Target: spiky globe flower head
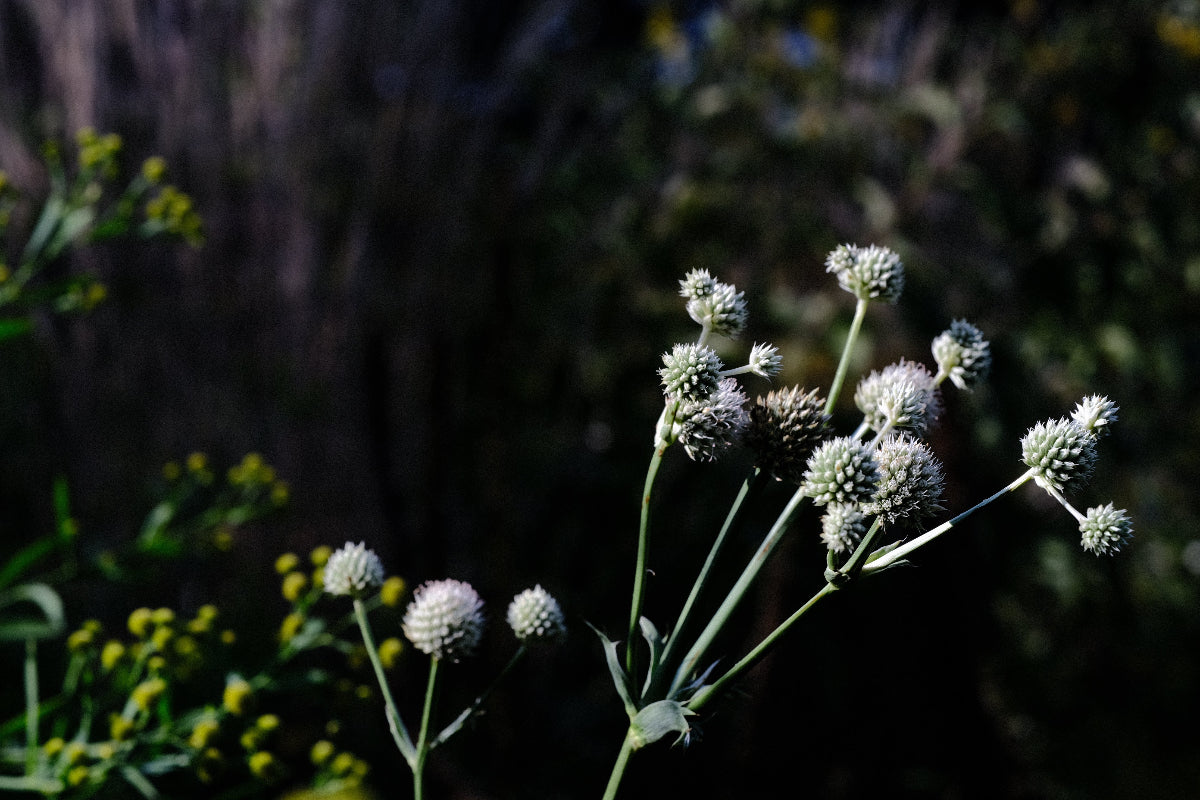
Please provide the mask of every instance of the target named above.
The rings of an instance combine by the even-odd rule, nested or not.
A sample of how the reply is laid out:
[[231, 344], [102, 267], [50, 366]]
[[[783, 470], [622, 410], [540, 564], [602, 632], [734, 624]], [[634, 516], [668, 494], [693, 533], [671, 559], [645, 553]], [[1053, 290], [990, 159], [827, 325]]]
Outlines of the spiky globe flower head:
[[968, 390], [985, 379], [991, 364], [990, 346], [979, 329], [964, 320], [955, 320], [951, 324], [950, 328], [940, 334], [933, 340], [932, 351], [939, 368], [960, 390]]
[[664, 394], [670, 398], [686, 400], [696, 400], [705, 398], [717, 390], [723, 365], [719, 357], [711, 348], [696, 344], [676, 344], [671, 353], [665, 353], [662, 358], [664, 365], [659, 371], [664, 387]]
[[716, 391], [702, 399], [683, 401], [676, 412], [674, 427], [678, 441], [683, 445], [689, 457], [697, 461], [712, 461], [738, 441], [746, 426], [747, 414], [745, 407], [747, 397], [734, 378], [726, 378], [721, 380]]
[[843, 244], [834, 249], [826, 258], [826, 271], [835, 274], [842, 289], [851, 293], [860, 300], [882, 300], [893, 304], [897, 301], [904, 287], [904, 269], [899, 257], [893, 250], [875, 245], [864, 247], [848, 244]]
[[325, 591], [334, 595], [359, 595], [382, 584], [384, 576], [383, 565], [374, 551], [366, 548], [364, 543], [354, 544], [348, 541], [344, 546], [330, 555], [323, 569], [323, 583]]
[[782, 358], [779, 354], [778, 348], [773, 345], [765, 344], [756, 344], [752, 347], [748, 362], [749, 370], [760, 377], [771, 378], [778, 374], [782, 367]]
[[451, 579], [428, 582], [416, 589], [402, 621], [402, 631], [416, 648], [439, 660], [457, 661], [462, 657], [471, 655], [479, 644], [484, 626], [483, 603], [476, 591], [467, 583]]
[[829, 417], [824, 412], [824, 401], [816, 391], [806, 392], [798, 385], [787, 389], [769, 392], [765, 397], [758, 397], [749, 412], [749, 420], [745, 436], [745, 443], [755, 455], [755, 465], [778, 480], [798, 484], [803, 481], [805, 463], [814, 448], [827, 434]]
[[1096, 460], [1095, 437], [1073, 419], [1060, 418], [1055, 420], [1035, 424], [1022, 439], [1022, 456], [1024, 463], [1034, 471], [1035, 480], [1039, 485], [1061, 491], [1067, 482], [1084, 480], [1089, 475]]
[[822, 527], [821, 538], [829, 551], [836, 553], [846, 553], [855, 548], [867, 531], [864, 515], [855, 504], [841, 503], [832, 503], [827, 506], [822, 519]]
[[1116, 508], [1110, 503], [1103, 506], [1089, 508], [1084, 519], [1079, 526], [1081, 534], [1081, 544], [1084, 550], [1100, 555], [1115, 553], [1132, 538], [1133, 532], [1132, 523], [1125, 510]]
[[824, 441], [813, 453], [808, 460], [801, 488], [818, 506], [832, 503], [858, 503], [870, 497], [878, 479], [878, 467], [868, 446], [853, 437], [840, 437]]
[[925, 432], [941, 413], [941, 398], [934, 382], [934, 377], [923, 364], [902, 359], [899, 363], [890, 365], [881, 371], [873, 371], [859, 383], [853, 399], [872, 430], [879, 431], [887, 427], [892, 430], [908, 430], [919, 436]]
[[1076, 406], [1072, 414], [1072, 419], [1094, 436], [1099, 438], [1105, 435], [1110, 431], [1112, 423], [1117, 421], [1118, 406], [1106, 397], [1099, 395], [1092, 395], [1082, 399]]
[[507, 622], [520, 642], [535, 641], [557, 642], [566, 636], [566, 629], [564, 616], [556, 599], [543, 589], [539, 584], [518, 594], [509, 605], [507, 612]]
[[679, 281], [680, 285], [680, 295], [690, 301], [712, 295], [717, 288], [717, 281], [712, 277], [707, 269], [695, 269], [688, 272], [683, 280]]
[[906, 434], [902, 434], [882, 441], [875, 450], [874, 456], [879, 468], [879, 478], [870, 500], [862, 505], [863, 514], [881, 517], [885, 523], [891, 524], [903, 518], [919, 519], [931, 515], [942, 508], [940, 501], [944, 487], [944, 472], [941, 464], [926, 444]]

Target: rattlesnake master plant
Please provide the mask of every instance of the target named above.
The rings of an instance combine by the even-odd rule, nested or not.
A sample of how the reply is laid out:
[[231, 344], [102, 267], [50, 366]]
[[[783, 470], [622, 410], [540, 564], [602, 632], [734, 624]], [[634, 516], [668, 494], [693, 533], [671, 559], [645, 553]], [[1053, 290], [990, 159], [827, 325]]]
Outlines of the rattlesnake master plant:
[[[1116, 404], [1099, 394], [1084, 398], [1069, 417], [1035, 423], [1019, 443], [1026, 471], [993, 495], [922, 533], [918, 525], [941, 512], [946, 471], [925, 438], [940, 419], [945, 382], [966, 392], [985, 380], [991, 366], [991, 350], [982, 332], [966, 320], [955, 320], [930, 343], [936, 371], [917, 361], [904, 359], [869, 373], [857, 385], [852, 399], [863, 417], [854, 432], [839, 434], [828, 425], [847, 376], [852, 352], [871, 302], [898, 302], [906, 280], [900, 255], [885, 247], [844, 244], [828, 255], [826, 268], [855, 299], [854, 315], [835, 375], [823, 397], [816, 388], [774, 388], [751, 403], [739, 377], [769, 378], [779, 373], [781, 359], [772, 345], [754, 345], [744, 366], [727, 369], [708, 342], [713, 333], [735, 338], [748, 324], [745, 294], [700, 269], [688, 273], [680, 283], [688, 315], [701, 327], [695, 341], [679, 343], [663, 356], [662, 378], [664, 409], [655, 427], [654, 447], [643, 492], [629, 625], [623, 643], [600, 634], [608, 668], [630, 721], [604, 796], [616, 796], [631, 753], [664, 736], [691, 742], [699, 711], [722, 694], [769, 651], [818, 600], [897, 564], [977, 511], [1031, 480], [1060, 502], [1078, 521], [1083, 550], [1099, 555], [1117, 552], [1133, 535], [1129, 516], [1111, 503], [1079, 513], [1062, 494], [1081, 485], [1096, 461], [1096, 443], [1116, 419]], [[642, 616], [654, 482], [665, 453], [677, 443], [693, 461], [712, 461], [741, 446], [751, 453], [754, 466], [737, 494], [673, 626], [663, 629]], [[826, 564], [814, 568], [819, 588], [810, 599], [732, 666], [710, 659], [709, 651], [806, 501], [822, 509], [819, 529], [813, 532], [826, 546]], [[726, 556], [731, 534], [743, 525], [750, 503], [768, 500], [763, 488], [783, 484], [792, 490], [758, 548], [746, 555], [742, 574], [720, 601], [706, 602], [716, 561]]]
[[[395, 745], [411, 770], [415, 800], [424, 798], [424, 769], [430, 752], [461, 730], [467, 721], [479, 713], [491, 692], [525, 655], [530, 644], [561, 642], [567, 633], [562, 610], [555, 598], [539, 585], [518, 594], [509, 605], [506, 618], [519, 645], [514, 655], [489, 687], [439, 731], [431, 726], [442, 663], [451, 664], [475, 655], [485, 631], [484, 601], [468, 582], [451, 579], [426, 582], [416, 589], [399, 626], [415, 649], [429, 656], [429, 671], [420, 726], [414, 739], [399, 713], [386, 672], [404, 647], [392, 636], [377, 646], [369, 614], [373, 606], [398, 604], [404, 583], [384, 578], [383, 564], [374, 551], [361, 544], [349, 543], [329, 555], [324, 567], [324, 591], [330, 595], [350, 597], [368, 659], [371, 663], [383, 698], [385, 716]], [[369, 607], [367, 594], [378, 588], [378, 602]], [[276, 565], [282, 573], [291, 569], [291, 563]]]

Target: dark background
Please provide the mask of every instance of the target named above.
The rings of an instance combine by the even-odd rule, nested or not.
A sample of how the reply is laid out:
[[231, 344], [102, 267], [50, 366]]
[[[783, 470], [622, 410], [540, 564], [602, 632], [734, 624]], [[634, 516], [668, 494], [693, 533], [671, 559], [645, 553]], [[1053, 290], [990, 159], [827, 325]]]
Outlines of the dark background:
[[[699, 745], [637, 754], [626, 777], [627, 796], [737, 797], [782, 783], [789, 794], [828, 798], [1193, 798], [1200, 789], [1195, 713], [1198, 698], [1197, 389], [1200, 242], [1200, 16], [1183, 3], [888, 4], [390, 1], [322, 2], [0, 0], [0, 166], [33, 196], [46, 186], [37, 147], [86, 125], [123, 135], [127, 164], [161, 153], [206, 220], [204, 247], [108, 245], [77, 253], [64, 268], [101, 277], [109, 300], [86, 318], [42, 318], [34, 335], [0, 349], [0, 520], [5, 549], [49, 530], [53, 476], [66, 475], [85, 540], [102, 547], [136, 535], [162, 463], [201, 449], [225, 464], [258, 450], [293, 487], [288, 511], [245, 532], [236, 559], [71, 614], [121, 619], [132, 604], [185, 605], [193, 598], [278, 597], [270, 564], [279, 552], [362, 539], [411, 584], [447, 576], [471, 581], [490, 604], [494, 634], [481, 658], [452, 679], [467, 697], [505, 662], [501, 609], [515, 592], [538, 581], [561, 599], [575, 634], [563, 650], [537, 655], [496, 695], [487, 715], [430, 761], [435, 797], [587, 797], [600, 795], [625, 726], [587, 620], [616, 637], [626, 622], [641, 484], [661, 397], [654, 370], [672, 342], [693, 336], [674, 281], [699, 266], [747, 291], [752, 317], [745, 341], [774, 341], [786, 357], [781, 383], [828, 386], [853, 303], [823, 272], [824, 253], [842, 241], [889, 244], [905, 257], [909, 283], [898, 307], [871, 308], [857, 373], [905, 357], [929, 362], [928, 341], [959, 316], [985, 330], [996, 357], [990, 384], [969, 395], [952, 392], [932, 444], [949, 469], [948, 508], [963, 509], [1020, 474], [1019, 439], [1033, 422], [1067, 413], [1084, 393], [1107, 393], [1123, 411], [1079, 508], [1112, 501], [1132, 512], [1137, 538], [1118, 558], [1096, 559], [1078, 549], [1075, 521], [1038, 491], [1019, 492], [920, 554], [916, 567], [828, 599], [744, 685], [744, 700], [703, 719]], [[700, 468], [673, 452], [660, 478], [648, 614], [666, 628], [742, 475], [740, 462]], [[824, 560], [809, 517], [779, 554], [725, 651], [741, 652], [818, 588]], [[382, 794], [405, 792], [380, 718], [362, 721]]]

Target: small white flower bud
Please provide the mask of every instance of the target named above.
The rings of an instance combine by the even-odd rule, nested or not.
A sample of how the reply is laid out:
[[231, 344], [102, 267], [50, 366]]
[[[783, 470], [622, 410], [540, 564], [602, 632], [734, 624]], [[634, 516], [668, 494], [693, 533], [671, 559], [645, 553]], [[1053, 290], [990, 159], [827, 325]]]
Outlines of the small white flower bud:
[[874, 457], [879, 466], [879, 479], [871, 499], [862, 506], [863, 514], [882, 517], [889, 524], [906, 517], [917, 519], [928, 516], [941, 509], [940, 501], [944, 486], [944, 475], [942, 466], [927, 445], [905, 434], [884, 440], [875, 450]]
[[1103, 506], [1088, 508], [1085, 518], [1080, 524], [1081, 544], [1084, 550], [1100, 555], [1115, 553], [1132, 538], [1133, 532], [1132, 523], [1125, 510], [1116, 508], [1110, 503]]
[[711, 348], [695, 344], [676, 344], [671, 353], [665, 353], [662, 358], [664, 365], [659, 371], [664, 387], [664, 394], [668, 397], [687, 400], [695, 400], [705, 398], [717, 390], [719, 385], [719, 374], [723, 366], [721, 360]]
[[833, 503], [856, 503], [867, 499], [873, 491], [878, 478], [878, 467], [869, 448], [853, 437], [838, 437], [821, 444], [808, 460], [802, 489], [818, 506]]
[[934, 384], [933, 377], [924, 365], [902, 359], [898, 364], [889, 365], [881, 371], [874, 371], [860, 382], [853, 399], [872, 430], [879, 431], [888, 426], [893, 430], [908, 430], [920, 436], [928, 429], [941, 413], [941, 397]]
[[358, 595], [383, 584], [384, 570], [380, 560], [373, 550], [367, 549], [364, 543], [354, 544], [348, 541], [344, 546], [330, 555], [323, 569], [323, 582], [325, 591], [334, 595]]
[[1084, 428], [1089, 433], [1098, 438], [1107, 434], [1110, 430], [1111, 424], [1117, 421], [1118, 406], [1106, 397], [1099, 395], [1092, 395], [1082, 399], [1076, 406], [1072, 414], [1072, 419]]
[[717, 282], [710, 274], [707, 269], [697, 269], [688, 272], [680, 282], [680, 294], [689, 301], [709, 296], [713, 294], [717, 286]]
[[964, 320], [954, 320], [948, 329], [934, 339], [932, 345], [932, 352], [940, 370], [961, 390], [968, 390], [982, 381], [990, 368], [991, 360], [989, 343], [984, 339], [981, 331]]
[[1096, 460], [1095, 438], [1076, 421], [1062, 418], [1038, 423], [1030, 429], [1022, 440], [1022, 457], [1025, 464], [1035, 471], [1035, 481], [1042, 486], [1049, 486], [1061, 492], [1066, 483], [1073, 480], [1084, 480], [1090, 473]]
[[882, 300], [895, 304], [904, 288], [904, 270], [899, 256], [888, 248], [872, 245], [865, 248], [844, 243], [827, 255], [826, 271], [835, 274], [842, 289], [853, 294], [860, 300]]
[[507, 621], [517, 638], [523, 642], [531, 640], [553, 642], [560, 640], [566, 635], [566, 627], [562, 611], [557, 601], [539, 585], [518, 594], [509, 605], [507, 612]]
[[854, 549], [867, 531], [864, 515], [855, 504], [832, 503], [827, 506], [822, 519], [822, 528], [821, 537], [828, 550], [837, 553], [845, 553]]
[[689, 300], [686, 307], [690, 317], [698, 324], [705, 326], [714, 333], [735, 338], [744, 330], [748, 317], [747, 305], [743, 293], [736, 290], [733, 285], [722, 283], [715, 283], [710, 293]]
[[771, 378], [778, 374], [782, 367], [782, 358], [779, 354], [778, 348], [769, 344], [755, 344], [752, 348], [748, 362], [751, 372], [765, 378]]

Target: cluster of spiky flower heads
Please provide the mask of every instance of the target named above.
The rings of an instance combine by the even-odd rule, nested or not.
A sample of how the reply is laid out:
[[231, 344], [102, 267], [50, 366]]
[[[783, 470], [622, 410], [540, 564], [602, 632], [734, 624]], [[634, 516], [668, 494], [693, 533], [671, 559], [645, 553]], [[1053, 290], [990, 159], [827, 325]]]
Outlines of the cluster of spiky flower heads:
[[473, 654], [481, 639], [484, 625], [483, 602], [470, 584], [452, 579], [428, 582], [416, 589], [402, 621], [402, 630], [415, 647], [436, 659], [454, 661]]
[[874, 457], [879, 469], [879, 477], [872, 497], [861, 507], [864, 514], [878, 517], [890, 524], [905, 518], [916, 520], [931, 515], [942, 508], [940, 502], [944, 487], [944, 471], [942, 465], [926, 444], [906, 434], [902, 434], [883, 440], [875, 450]]
[[829, 417], [824, 411], [824, 401], [816, 391], [807, 392], [797, 385], [786, 389], [770, 391], [765, 397], [758, 397], [749, 412], [749, 420], [745, 435], [745, 443], [755, 456], [755, 465], [778, 480], [799, 484], [803, 479], [806, 462], [814, 447], [827, 435]]
[[965, 320], [955, 320], [947, 330], [937, 336], [932, 342], [932, 352], [940, 372], [945, 374], [960, 390], [968, 390], [985, 379], [990, 368], [991, 362], [990, 346], [980, 330]]
[[699, 269], [690, 271], [680, 283], [681, 295], [688, 300], [686, 307], [690, 317], [708, 331], [733, 338], [739, 336], [744, 330], [748, 316], [747, 305], [743, 294], [732, 285], [716, 281], [707, 270]]
[[683, 400], [702, 400], [718, 390], [723, 365], [718, 355], [709, 347], [697, 344], [676, 344], [670, 353], [665, 353], [662, 358], [664, 365], [659, 371], [664, 388], [664, 394], [669, 397], [677, 397]]
[[843, 244], [834, 249], [826, 258], [826, 271], [835, 275], [841, 288], [855, 295], [860, 301], [877, 300], [895, 303], [901, 295], [904, 285], [904, 269], [899, 256], [888, 248], [875, 245], [864, 247], [848, 244]]
[[1125, 510], [1115, 508], [1111, 502], [1103, 506], [1089, 508], [1079, 526], [1082, 548], [1099, 556], [1116, 552], [1133, 537], [1132, 523]]
[[1034, 471], [1034, 479], [1040, 486], [1049, 487], [1061, 492], [1068, 482], [1081, 482], [1089, 476], [1096, 461], [1095, 436], [1074, 419], [1060, 418], [1035, 424], [1022, 439], [1022, 456], [1024, 463]]
[[716, 391], [702, 399], [684, 400], [677, 409], [674, 426], [677, 438], [692, 459], [698, 461], [713, 461], [739, 439], [746, 426], [747, 414], [745, 407], [747, 397], [735, 379], [727, 378], [721, 380]]
[[824, 441], [808, 459], [801, 487], [817, 506], [833, 503], [859, 503], [869, 498], [874, 491], [879, 475], [878, 466], [868, 445], [852, 437], [840, 437]]
[[323, 569], [323, 583], [325, 591], [334, 595], [360, 595], [369, 590], [381, 586], [384, 578], [384, 570], [380, 560], [373, 550], [366, 548], [365, 543], [354, 544], [348, 541], [344, 546], [330, 555]]
[[507, 622], [520, 642], [542, 641], [547, 642], [557, 642], [566, 636], [566, 627], [563, 613], [557, 600], [537, 584], [532, 589], [526, 589], [515, 597], [507, 609]]
[[941, 413], [941, 399], [932, 374], [923, 364], [902, 359], [899, 363], [890, 365], [881, 371], [873, 371], [859, 383], [854, 396], [854, 402], [862, 413], [868, 426], [875, 431], [889, 430], [910, 431], [919, 436], [924, 434]]

